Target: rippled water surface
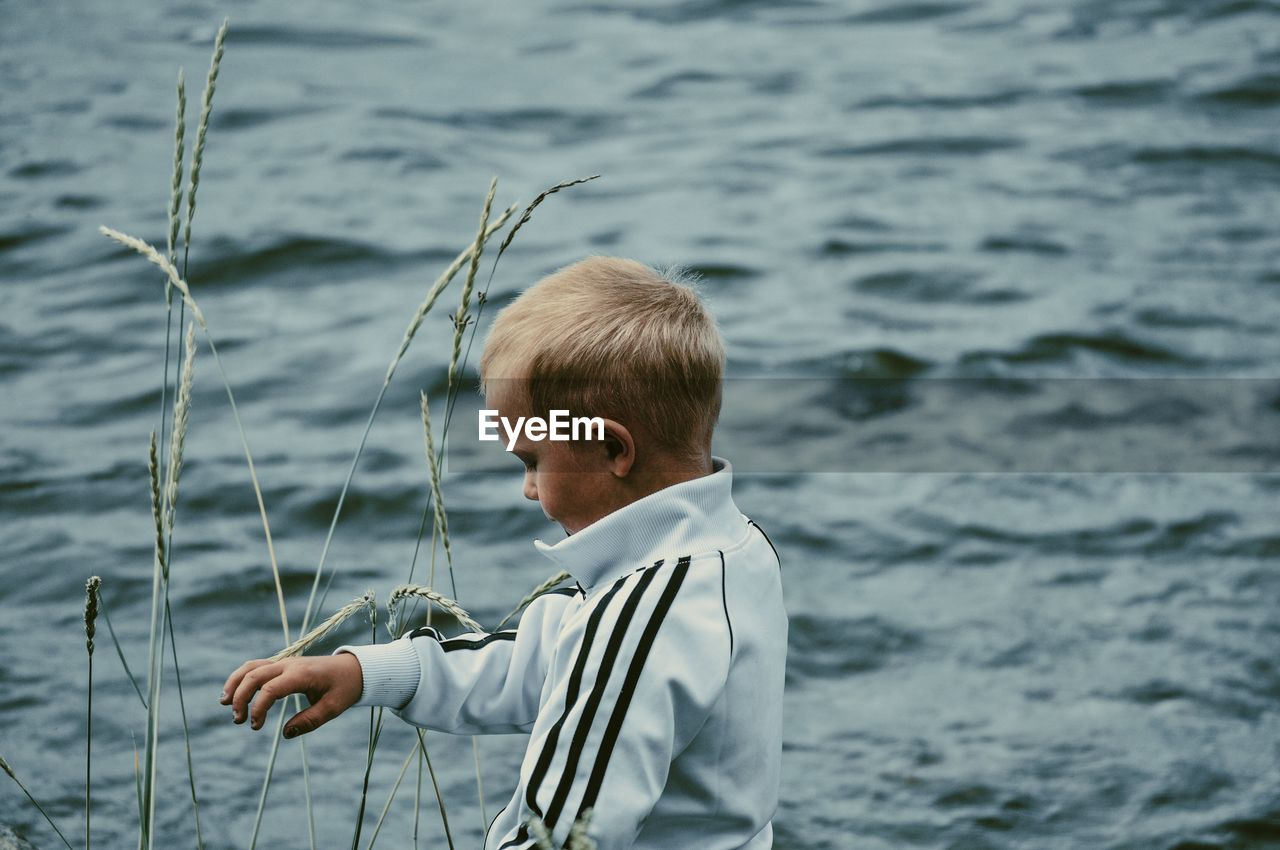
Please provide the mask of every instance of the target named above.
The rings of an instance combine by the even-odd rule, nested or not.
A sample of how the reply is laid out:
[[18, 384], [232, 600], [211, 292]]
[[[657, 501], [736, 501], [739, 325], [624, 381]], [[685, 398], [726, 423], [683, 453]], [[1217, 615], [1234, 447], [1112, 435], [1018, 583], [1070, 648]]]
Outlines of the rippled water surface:
[[[728, 340], [733, 375], [1276, 378], [1280, 361], [1280, 4], [1258, 0], [992, 0], [972, 2], [836, 2], [436, 3], [130, 3], [0, 3], [0, 612], [0, 751], [73, 836], [82, 826], [84, 688], [82, 582], [96, 572], [131, 666], [144, 668], [151, 576], [146, 441], [157, 420], [166, 317], [160, 276], [95, 232], [102, 223], [164, 243], [177, 67], [187, 68], [192, 129], [216, 23], [231, 18], [193, 229], [189, 276], [221, 348], [264, 485], [295, 629], [351, 452], [406, 322], [436, 274], [473, 235], [487, 179], [497, 174], [502, 207], [567, 177], [604, 176], [546, 201], [499, 266], [490, 295], [498, 303], [545, 273], [594, 251], [694, 266]], [[1242, 848], [1280, 846], [1280, 457], [1242, 445], [1254, 471], [1162, 474], [782, 473], [739, 477], [738, 504], [768, 530], [782, 552], [791, 628], [779, 848]], [[281, 632], [259, 519], [226, 399], [206, 349], [199, 362], [174, 552], [173, 603], [207, 847], [246, 847], [270, 741], [232, 725], [214, 695], [232, 666], [278, 648]], [[329, 608], [371, 586], [383, 593], [407, 577], [425, 496], [417, 390], [442, 388], [452, 302], [426, 321], [388, 394], [328, 557], [338, 569]], [[551, 570], [528, 539], [556, 534], [521, 496], [515, 467], [510, 474], [446, 477], [460, 601], [490, 623]], [[95, 675], [95, 846], [126, 846], [135, 840], [134, 755], [145, 717], [100, 626]], [[348, 716], [308, 739], [320, 846], [347, 846], [360, 796], [368, 718]], [[160, 815], [165, 847], [195, 843], [175, 689], [165, 690]], [[481, 827], [468, 742], [429, 735], [459, 846], [478, 846]], [[268, 805], [263, 846], [306, 846], [298, 741], [285, 743]], [[510, 792], [522, 740], [483, 740], [488, 817]], [[412, 738], [397, 720], [385, 731], [371, 778], [371, 816], [381, 810]], [[47, 847], [57, 841], [13, 786], [0, 790], [0, 818]], [[413, 796], [402, 789], [378, 845], [409, 846]], [[442, 846], [437, 810], [423, 803], [423, 846]], [[801, 445], [805, 435], [777, 429], [773, 443]], [[1195, 418], [1168, 418], [1170, 439]]]

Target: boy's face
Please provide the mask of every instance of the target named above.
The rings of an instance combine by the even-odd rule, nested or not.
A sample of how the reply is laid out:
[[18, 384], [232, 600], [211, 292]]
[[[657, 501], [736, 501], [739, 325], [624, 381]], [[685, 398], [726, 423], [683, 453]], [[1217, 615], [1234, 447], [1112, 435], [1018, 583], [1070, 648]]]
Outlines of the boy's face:
[[[609, 452], [603, 441], [569, 441], [531, 440], [522, 428], [510, 451], [525, 465], [523, 493], [526, 498], [538, 502], [547, 518], [557, 522], [570, 536], [628, 502], [623, 484], [612, 472], [608, 462]], [[486, 403], [513, 424], [518, 417], [529, 415], [522, 404], [512, 402], [505, 390], [496, 390], [488, 397]]]

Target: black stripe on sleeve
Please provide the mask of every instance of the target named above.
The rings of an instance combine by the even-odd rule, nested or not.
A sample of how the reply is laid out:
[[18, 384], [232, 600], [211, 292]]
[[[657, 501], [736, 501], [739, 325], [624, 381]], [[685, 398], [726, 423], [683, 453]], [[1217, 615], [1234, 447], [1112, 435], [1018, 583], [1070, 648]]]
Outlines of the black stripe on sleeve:
[[659, 569], [647, 569], [641, 575], [620, 613], [597, 669], [597, 677], [586, 703], [566, 757], [566, 762], [557, 788], [543, 820], [549, 830], [554, 830], [563, 810], [574, 781], [580, 760], [596, 714], [604, 697], [608, 682], [627, 631], [644, 594], [657, 575]]
[[441, 646], [445, 653], [458, 650], [472, 650], [479, 649], [496, 641], [515, 641], [517, 633], [514, 629], [489, 634], [482, 638], [477, 639], [461, 638], [454, 638], [442, 641]]
[[643, 632], [597, 754], [577, 817], [596, 803], [611, 756], [644, 666], [660, 628], [687, 574], [691, 558], [687, 556], [680, 558]]
[[429, 637], [439, 642], [442, 638], [438, 631], [432, 627], [428, 626], [424, 626], [410, 632], [407, 636], [410, 638]]

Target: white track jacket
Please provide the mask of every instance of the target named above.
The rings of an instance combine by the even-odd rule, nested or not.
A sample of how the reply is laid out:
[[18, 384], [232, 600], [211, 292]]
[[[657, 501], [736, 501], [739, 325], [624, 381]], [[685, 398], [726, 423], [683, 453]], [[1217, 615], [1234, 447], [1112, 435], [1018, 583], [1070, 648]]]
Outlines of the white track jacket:
[[731, 466], [717, 457], [712, 474], [668, 487], [628, 505], [554, 545], [533, 541], [539, 550], [576, 579], [577, 586], [547, 593], [529, 604], [516, 629], [446, 638], [432, 628], [420, 628], [389, 644], [341, 647], [359, 658], [365, 679], [360, 705], [386, 706], [413, 725], [457, 734], [530, 733], [515, 794], [488, 828], [485, 850], [522, 850], [536, 846], [527, 826], [532, 815], [541, 817], [559, 848], [575, 820], [592, 809], [588, 834], [602, 850], [729, 850], [770, 848], [779, 789], [784, 674], [787, 634], [777, 555], [762, 530], [739, 512], [731, 497]]

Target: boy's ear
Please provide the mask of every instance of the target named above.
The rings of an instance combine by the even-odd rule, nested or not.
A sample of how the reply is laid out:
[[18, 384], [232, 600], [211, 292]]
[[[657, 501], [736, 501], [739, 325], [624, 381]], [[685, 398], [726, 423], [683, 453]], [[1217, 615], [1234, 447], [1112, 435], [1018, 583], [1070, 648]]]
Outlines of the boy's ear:
[[614, 420], [605, 418], [604, 423], [604, 447], [610, 471], [619, 478], [624, 477], [629, 473], [635, 462], [636, 453], [635, 442], [630, 430]]

